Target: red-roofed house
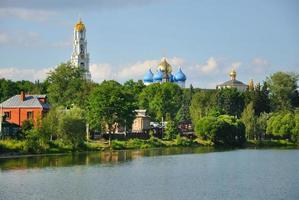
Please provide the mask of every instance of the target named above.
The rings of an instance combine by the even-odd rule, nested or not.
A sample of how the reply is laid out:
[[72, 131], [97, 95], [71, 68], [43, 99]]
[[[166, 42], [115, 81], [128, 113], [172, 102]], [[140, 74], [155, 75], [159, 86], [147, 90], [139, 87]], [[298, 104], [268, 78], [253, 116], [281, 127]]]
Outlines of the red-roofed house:
[[16, 95], [12, 97], [0, 104], [0, 111], [2, 116], [5, 116], [6, 121], [10, 123], [17, 124], [15, 125], [21, 126], [23, 121], [28, 120], [32, 120], [36, 125], [37, 120], [43, 117], [44, 114], [48, 111], [50, 107], [47, 101], [47, 99], [46, 95], [34, 95], [26, 94], [22, 91], [20, 95]]

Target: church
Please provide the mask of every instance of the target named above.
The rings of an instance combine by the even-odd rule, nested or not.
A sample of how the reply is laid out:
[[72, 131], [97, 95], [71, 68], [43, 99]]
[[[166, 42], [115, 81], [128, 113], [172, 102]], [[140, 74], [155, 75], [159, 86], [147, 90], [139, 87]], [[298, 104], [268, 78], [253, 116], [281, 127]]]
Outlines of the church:
[[180, 66], [178, 70], [173, 76], [172, 71], [172, 66], [168, 63], [166, 58], [164, 56], [161, 61], [158, 65], [156, 73], [154, 75], [150, 68], [148, 71], [145, 75], [143, 79], [143, 81], [145, 85], [149, 85], [153, 83], [173, 82], [174, 83], [178, 84], [181, 88], [185, 88], [185, 83], [187, 79], [186, 75], [183, 72]]

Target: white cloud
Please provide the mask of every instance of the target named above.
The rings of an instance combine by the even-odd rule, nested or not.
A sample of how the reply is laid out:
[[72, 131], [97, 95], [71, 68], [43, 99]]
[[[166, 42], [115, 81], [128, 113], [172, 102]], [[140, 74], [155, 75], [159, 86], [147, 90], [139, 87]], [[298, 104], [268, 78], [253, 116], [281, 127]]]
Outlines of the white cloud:
[[142, 79], [147, 70], [151, 68], [155, 73], [157, 66], [159, 62], [158, 60], [146, 60], [144, 61], [139, 61], [135, 63], [120, 67], [120, 70], [118, 74], [117, 73], [117, 78], [119, 78], [121, 80], [138, 79]]
[[45, 80], [47, 76], [47, 74], [52, 68], [33, 69], [31, 68], [25, 69], [21, 69], [13, 67], [9, 67], [7, 68], [0, 68], [0, 78], [2, 78], [14, 80], [28, 80], [32, 81], [39, 80]]
[[[213, 57], [207, 59], [204, 64], [188, 63], [182, 58], [175, 57], [167, 59], [173, 68], [173, 73], [175, 73], [178, 67], [181, 66], [183, 71], [187, 77], [186, 85], [193, 84], [193, 86], [203, 88], [215, 88], [216, 85], [228, 79], [228, 73], [232, 68], [236, 69], [244, 65], [240, 62], [224, 63]], [[138, 61], [132, 64], [114, 65], [110, 63], [94, 63], [90, 65], [90, 71], [92, 76], [92, 80], [100, 84], [104, 80], [110, 80], [112, 79], [121, 82], [121, 83], [130, 79], [137, 80], [142, 80], [147, 70], [151, 68], [154, 74], [161, 59], [152, 60], [148, 60]], [[13, 67], [8, 67], [6, 68], [0, 68], [0, 77], [3, 78], [15, 80], [22, 80], [24, 79], [33, 81], [36, 80], [43, 80], [47, 77], [47, 73], [54, 68], [32, 69], [34, 68], [21, 69]], [[247, 66], [249, 66], [246, 62], [243, 67], [238, 72], [241, 78], [240, 80], [246, 80], [250, 78], [249, 75], [255, 72], [254, 71], [248, 72]], [[223, 66], [229, 66], [227, 67], [221, 67]]]
[[112, 66], [109, 64], [91, 64], [90, 67], [90, 71], [92, 78], [92, 80], [99, 83], [105, 80], [113, 79]]
[[200, 73], [206, 74], [217, 73], [219, 71], [218, 67], [218, 63], [214, 57], [210, 57], [206, 62], [205, 64], [199, 64], [195, 65], [197, 69], [198, 69]]
[[39, 10], [28, 9], [20, 8], [0, 8], [0, 18], [16, 18], [29, 21], [37, 21], [42, 22], [46, 21], [50, 19], [57, 14], [57, 13], [53, 11]]

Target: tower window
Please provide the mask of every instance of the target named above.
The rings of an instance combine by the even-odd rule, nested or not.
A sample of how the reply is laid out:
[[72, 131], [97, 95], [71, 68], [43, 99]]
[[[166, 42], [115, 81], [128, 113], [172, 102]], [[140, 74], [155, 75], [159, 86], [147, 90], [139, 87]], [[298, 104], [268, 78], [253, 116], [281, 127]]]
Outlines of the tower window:
[[81, 67], [84, 67], [84, 63], [82, 61], [80, 64]]

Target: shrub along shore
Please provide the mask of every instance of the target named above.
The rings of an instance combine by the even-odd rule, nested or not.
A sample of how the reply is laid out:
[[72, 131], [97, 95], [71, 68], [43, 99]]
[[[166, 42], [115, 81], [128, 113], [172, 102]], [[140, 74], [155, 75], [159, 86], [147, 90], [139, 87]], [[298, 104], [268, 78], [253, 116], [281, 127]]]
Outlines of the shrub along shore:
[[[193, 140], [182, 137], [177, 137], [176, 139], [170, 140], [163, 140], [156, 138], [152, 138], [148, 140], [135, 139], [131, 139], [124, 141], [117, 140], [113, 140], [110, 147], [106, 141], [101, 141], [85, 142], [80, 145], [75, 149], [70, 145], [66, 145], [58, 141], [54, 141], [50, 142], [45, 148], [41, 149], [32, 149], [25, 141], [15, 140], [0, 140], [0, 157], [6, 157], [20, 155], [43, 154], [47, 154], [68, 153], [100, 151], [117, 150], [142, 149], [157, 148], [180, 147], [220, 147], [224, 146], [215, 145], [213, 142], [199, 139], [195, 139]], [[285, 140], [262, 140], [264, 141], [249, 140], [242, 146], [237, 148], [278, 148], [282, 147], [287, 148], [298, 148], [298, 144]]]

